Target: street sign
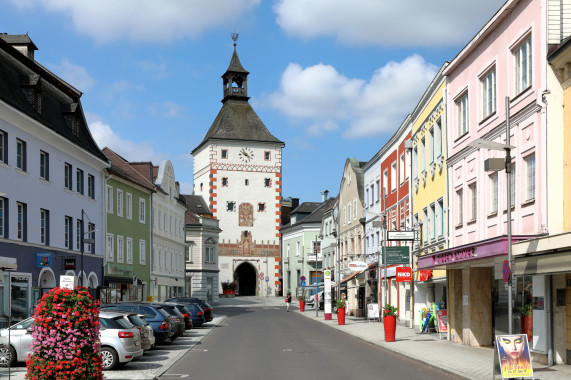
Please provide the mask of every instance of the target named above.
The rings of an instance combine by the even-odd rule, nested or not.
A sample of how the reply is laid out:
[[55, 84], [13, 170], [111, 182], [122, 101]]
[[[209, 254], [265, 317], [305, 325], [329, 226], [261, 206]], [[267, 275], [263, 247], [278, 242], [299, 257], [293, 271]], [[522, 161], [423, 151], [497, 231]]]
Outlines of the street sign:
[[510, 272], [509, 261], [507, 260], [505, 260], [503, 264], [502, 270], [503, 278], [505, 282], [508, 282], [510, 276]]
[[305, 282], [306, 281], [306, 277], [305, 276], [301, 276], [300, 279], [300, 281]]
[[394, 231], [387, 231], [387, 240], [392, 241], [414, 241], [415, 239], [415, 231], [413, 230], [398, 230]]
[[410, 246], [401, 246], [399, 247], [385, 247], [386, 264], [389, 265], [410, 264]]
[[269, 276], [266, 276], [265, 281], [268, 282], [269, 282]]
[[306, 286], [306, 282], [304, 281], [300, 281], [300, 283], [301, 287], [305, 287]]
[[259, 275], [260, 280], [263, 280], [264, 278], [264, 274], [262, 271]]

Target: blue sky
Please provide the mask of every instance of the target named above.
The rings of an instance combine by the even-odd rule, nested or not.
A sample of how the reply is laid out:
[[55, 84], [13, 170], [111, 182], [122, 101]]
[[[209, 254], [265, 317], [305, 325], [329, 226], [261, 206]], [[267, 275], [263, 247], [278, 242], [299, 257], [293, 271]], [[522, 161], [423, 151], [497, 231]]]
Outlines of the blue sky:
[[283, 197], [299, 197], [302, 201], [320, 201], [320, 191], [328, 189], [331, 196], [337, 195], [346, 157], [367, 161], [378, 151], [411, 111], [444, 61], [450, 61], [503, 4], [504, 0], [273, 0], [178, 0], [158, 1], [136, 0], [3, 0], [0, 18], [0, 33], [28, 34], [38, 48], [36, 60], [82, 92], [82, 103], [92, 134], [101, 148], [107, 146], [131, 161], [172, 161], [182, 193], [191, 194], [193, 171], [191, 152], [201, 142], [221, 107], [223, 74], [228, 66], [233, 51], [231, 33], [238, 32], [237, 50], [242, 64], [249, 72], [248, 89], [251, 104], [269, 130], [286, 145], [283, 151]]

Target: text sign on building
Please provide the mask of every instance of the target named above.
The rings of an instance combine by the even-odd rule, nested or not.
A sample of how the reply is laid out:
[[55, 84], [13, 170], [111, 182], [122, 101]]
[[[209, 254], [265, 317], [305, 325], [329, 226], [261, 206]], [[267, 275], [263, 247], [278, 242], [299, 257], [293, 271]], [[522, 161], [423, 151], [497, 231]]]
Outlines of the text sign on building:
[[412, 276], [412, 269], [409, 267], [397, 267], [396, 270], [396, 281], [399, 282], [411, 282]]
[[49, 252], [42, 252], [40, 253], [36, 253], [37, 265], [37, 267], [51, 267], [51, 253]]
[[410, 264], [410, 247], [406, 246], [401, 246], [399, 247], [385, 247], [385, 254], [383, 258], [383, 264], [385, 264], [385, 257], [386, 259], [386, 264], [389, 265]]
[[74, 257], [68, 257], [64, 258], [64, 269], [67, 270], [72, 270], [76, 269], [76, 261]]
[[414, 230], [404, 230], [400, 231], [396, 230], [398, 231], [387, 231], [387, 240], [392, 241], [414, 241], [415, 239], [415, 234]]
[[477, 247], [468, 247], [460, 249], [453, 250], [439, 254], [434, 256], [434, 264], [442, 264], [465, 261], [473, 259], [477, 257]]

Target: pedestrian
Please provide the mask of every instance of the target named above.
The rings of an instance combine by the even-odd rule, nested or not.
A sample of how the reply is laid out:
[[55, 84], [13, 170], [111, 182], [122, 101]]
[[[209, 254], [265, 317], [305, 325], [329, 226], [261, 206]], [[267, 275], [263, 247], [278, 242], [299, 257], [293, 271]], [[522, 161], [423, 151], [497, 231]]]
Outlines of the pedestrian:
[[288, 313], [289, 311], [292, 300], [291, 294], [288, 290], [285, 301], [286, 303], [286, 309]]

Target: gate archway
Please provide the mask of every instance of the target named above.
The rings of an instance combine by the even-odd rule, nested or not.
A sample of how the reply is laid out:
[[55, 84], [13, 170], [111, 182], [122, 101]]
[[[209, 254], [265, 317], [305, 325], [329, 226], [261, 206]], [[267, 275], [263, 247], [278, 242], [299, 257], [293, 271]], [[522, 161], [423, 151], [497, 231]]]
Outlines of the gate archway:
[[252, 264], [248, 263], [241, 263], [236, 269], [233, 277], [237, 280], [238, 284], [237, 292], [239, 296], [255, 296], [257, 287], [256, 270]]

